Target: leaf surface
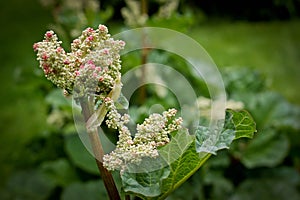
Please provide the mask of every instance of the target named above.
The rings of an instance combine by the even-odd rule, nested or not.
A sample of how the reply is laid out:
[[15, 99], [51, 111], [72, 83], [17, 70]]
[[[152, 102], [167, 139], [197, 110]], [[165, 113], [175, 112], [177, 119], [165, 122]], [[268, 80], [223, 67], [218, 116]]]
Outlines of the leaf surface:
[[124, 189], [126, 192], [130, 191], [145, 199], [156, 199], [154, 200], [164, 199], [173, 191], [177, 188], [196, 172], [205, 162], [211, 155], [216, 153], [220, 149], [228, 148], [233, 140], [243, 137], [252, 137], [256, 129], [254, 121], [248, 112], [244, 111], [239, 111], [227, 110], [226, 119], [223, 127], [220, 125], [217, 129], [212, 131], [206, 127], [199, 127], [196, 132], [196, 136], [189, 134], [187, 129], [182, 129], [172, 135], [171, 140], [167, 145], [159, 149], [160, 158], [163, 163], [169, 167], [164, 169], [169, 169], [168, 174], [159, 170], [155, 172], [135, 174], [127, 174], [122, 176], [123, 183], [126, 183]]
[[68, 155], [71, 159], [75, 165], [84, 170], [90, 173], [97, 175], [99, 175], [99, 171], [97, 167], [95, 159], [87, 150], [78, 136], [79, 135], [72, 134], [74, 135], [69, 135], [65, 137], [65, 148]]
[[241, 160], [243, 164], [249, 168], [260, 167], [266, 166], [269, 167], [273, 167], [282, 162], [288, 153], [289, 147], [289, 142], [287, 136], [283, 134], [277, 134], [273, 129], [269, 129], [259, 133], [254, 140], [252, 140], [248, 146], [242, 154]]
[[256, 125], [252, 117], [246, 110], [236, 111], [228, 109], [227, 111], [226, 109], [226, 114], [225, 125], [224, 129], [229, 129], [233, 128], [233, 129], [235, 133], [235, 138], [233, 139], [237, 139], [242, 137], [253, 138], [253, 136], [256, 131]]

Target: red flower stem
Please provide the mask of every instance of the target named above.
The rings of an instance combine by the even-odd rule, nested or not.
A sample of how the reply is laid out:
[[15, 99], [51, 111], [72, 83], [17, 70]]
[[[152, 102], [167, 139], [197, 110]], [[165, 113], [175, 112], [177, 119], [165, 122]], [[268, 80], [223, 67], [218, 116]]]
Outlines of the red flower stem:
[[[97, 128], [91, 128], [86, 125], [87, 133], [89, 137], [94, 155], [96, 162], [98, 168], [106, 189], [109, 196], [110, 200], [121, 200], [120, 196], [115, 183], [112, 175], [103, 165], [103, 160], [104, 152], [102, 146], [101, 141], [99, 137]], [[81, 99], [80, 102], [82, 110], [82, 113], [86, 123], [93, 113], [93, 102], [92, 104], [90, 100], [85, 99]], [[91, 97], [88, 99], [92, 99]]]

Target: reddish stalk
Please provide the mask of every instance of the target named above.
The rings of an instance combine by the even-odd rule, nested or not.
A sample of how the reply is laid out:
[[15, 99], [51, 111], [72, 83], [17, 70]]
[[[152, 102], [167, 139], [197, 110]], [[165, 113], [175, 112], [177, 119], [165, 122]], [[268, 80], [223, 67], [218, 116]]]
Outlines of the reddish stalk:
[[[89, 137], [94, 155], [96, 162], [98, 168], [106, 189], [109, 196], [110, 200], [121, 200], [120, 196], [115, 183], [112, 175], [103, 165], [103, 160], [104, 152], [102, 146], [101, 141], [99, 137], [97, 128], [91, 128], [86, 125], [87, 133]], [[82, 113], [84, 117], [85, 122], [87, 122], [92, 115], [93, 113], [93, 102], [90, 102], [86, 99], [81, 99], [80, 102], [82, 110]], [[91, 96], [90, 99], [92, 99]]]

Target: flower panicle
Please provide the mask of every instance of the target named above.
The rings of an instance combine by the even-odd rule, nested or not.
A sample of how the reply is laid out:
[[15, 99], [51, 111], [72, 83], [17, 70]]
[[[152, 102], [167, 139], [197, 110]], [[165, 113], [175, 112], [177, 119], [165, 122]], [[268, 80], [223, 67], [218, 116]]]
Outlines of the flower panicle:
[[121, 67], [120, 52], [125, 47], [125, 42], [112, 39], [108, 33], [107, 27], [103, 25], [99, 25], [98, 29], [86, 28], [80, 36], [71, 43], [71, 52], [66, 52], [61, 46], [62, 42], [58, 40], [57, 35], [51, 30], [46, 32], [43, 41], [34, 44], [33, 48], [37, 53], [37, 59], [47, 78], [59, 87], [65, 89], [65, 94], [73, 94], [75, 98], [83, 97], [92, 94], [92, 97], [96, 97], [95, 102], [100, 100], [106, 108], [107, 112], [105, 121], [108, 127], [118, 130], [119, 134], [119, 139], [115, 150], [103, 157], [103, 165], [109, 170], [121, 170], [121, 174], [129, 164], [139, 164], [144, 157], [156, 158], [159, 156], [158, 147], [165, 145], [170, 141], [169, 135], [173, 132], [182, 128], [182, 118], [175, 118], [177, 110], [171, 109], [160, 114], [154, 113], [149, 116], [142, 124], [138, 124], [135, 137], [133, 137], [127, 125], [130, 121], [130, 116], [126, 114], [122, 115], [118, 113], [117, 109], [114, 102], [115, 98], [109, 94], [114, 91], [115, 86], [120, 84], [121, 75], [120, 71]]
[[137, 124], [137, 131], [134, 138], [131, 135], [131, 133], [126, 125], [130, 120], [129, 116], [125, 114], [126, 115], [121, 116], [117, 111], [112, 100], [107, 98], [105, 101], [108, 112], [106, 123], [109, 127], [119, 130], [119, 141], [117, 142], [117, 146], [115, 150], [108, 154], [104, 155], [103, 159], [104, 161], [104, 166], [109, 170], [120, 170], [122, 174], [126, 168], [128, 164], [139, 164], [144, 157], [156, 158], [159, 156], [158, 147], [165, 145], [171, 141], [169, 137], [171, 133], [178, 130], [182, 128], [182, 118], [176, 118], [175, 116], [177, 111], [174, 109], [170, 109], [162, 114], [153, 113], [141, 124]]
[[72, 94], [74, 87], [77, 89], [76, 94], [84, 95], [90, 92], [108, 94], [113, 87], [116, 79], [120, 77], [121, 62], [120, 59], [120, 51], [125, 47], [125, 42], [120, 40], [113, 40], [108, 32], [107, 26], [99, 25], [98, 29], [88, 28], [84, 30], [80, 36], [71, 43], [71, 52], [66, 52], [61, 46], [62, 42], [58, 40], [57, 35], [51, 30], [46, 32], [43, 41], [34, 44], [33, 48], [37, 53], [37, 59], [47, 79], [49, 80], [59, 87], [65, 89], [68, 93]]

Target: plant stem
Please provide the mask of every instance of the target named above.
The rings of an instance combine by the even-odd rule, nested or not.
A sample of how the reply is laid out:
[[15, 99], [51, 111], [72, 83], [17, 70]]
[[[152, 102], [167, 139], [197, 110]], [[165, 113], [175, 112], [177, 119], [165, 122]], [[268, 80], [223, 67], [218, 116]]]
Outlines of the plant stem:
[[[113, 200], [119, 200], [121, 199], [112, 175], [103, 165], [103, 159], [104, 153], [100, 139], [98, 134], [98, 130], [99, 129], [90, 127], [86, 125], [87, 133], [89, 137], [94, 155], [99, 171], [107, 191], [110, 199]], [[81, 99], [80, 102], [82, 110], [82, 113], [86, 123], [89, 119], [93, 113], [93, 104], [92, 99], [93, 99], [90, 95], [89, 99]]]
[[149, 49], [146, 48], [146, 44], [145, 39], [146, 41], [146, 36], [143, 32], [142, 39], [142, 47], [141, 58], [141, 65], [143, 66], [141, 70], [142, 70], [141, 80], [140, 80], [142, 87], [140, 88], [139, 101], [140, 104], [144, 104], [147, 97], [146, 96], [146, 86], [144, 85], [146, 77], [146, 69], [145, 64], [146, 64], [148, 59]]
[[141, 8], [142, 14], [148, 14], [148, 0], [142, 0], [141, 3]]
[[[144, 85], [140, 88], [139, 101], [140, 104], [144, 104], [144, 103], [146, 99], [146, 86], [144, 86], [145, 79], [146, 75], [146, 68], [144, 67], [142, 67], [141, 84]], [[147, 49], [146, 39], [147, 39], [145, 34], [143, 32], [142, 35], [142, 41], [141, 60], [141, 65], [145, 65], [147, 62], [149, 53], [149, 49]], [[143, 15], [148, 15], [148, 1], [146, 0], [142, 0], [141, 3], [141, 11]]]

